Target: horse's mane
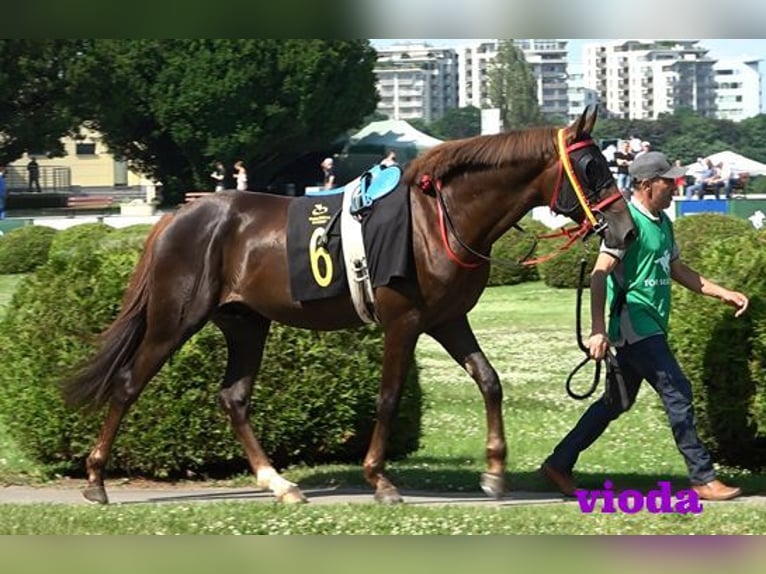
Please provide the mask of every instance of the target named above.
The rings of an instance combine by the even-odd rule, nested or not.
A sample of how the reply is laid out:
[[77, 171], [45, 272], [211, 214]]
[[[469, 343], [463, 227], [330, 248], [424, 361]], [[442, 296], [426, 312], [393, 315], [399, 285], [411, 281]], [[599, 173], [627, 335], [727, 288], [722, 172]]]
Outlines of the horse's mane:
[[492, 169], [513, 163], [544, 162], [551, 154], [555, 154], [555, 143], [556, 129], [551, 126], [512, 131], [500, 134], [476, 136], [471, 138], [444, 142], [411, 161], [403, 178], [409, 186], [416, 183], [420, 175], [427, 174], [434, 180], [444, 180], [458, 170], [463, 171], [474, 169]]

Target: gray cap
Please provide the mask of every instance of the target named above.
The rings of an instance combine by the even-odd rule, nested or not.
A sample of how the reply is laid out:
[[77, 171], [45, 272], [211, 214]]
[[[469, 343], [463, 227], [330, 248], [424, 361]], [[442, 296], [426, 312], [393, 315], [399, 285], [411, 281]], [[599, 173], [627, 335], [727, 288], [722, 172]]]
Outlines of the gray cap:
[[671, 166], [663, 152], [651, 151], [643, 154], [636, 158], [629, 166], [629, 172], [630, 176], [638, 180], [658, 178], [665, 178], [674, 179], [683, 176], [686, 172], [686, 168], [679, 166]]

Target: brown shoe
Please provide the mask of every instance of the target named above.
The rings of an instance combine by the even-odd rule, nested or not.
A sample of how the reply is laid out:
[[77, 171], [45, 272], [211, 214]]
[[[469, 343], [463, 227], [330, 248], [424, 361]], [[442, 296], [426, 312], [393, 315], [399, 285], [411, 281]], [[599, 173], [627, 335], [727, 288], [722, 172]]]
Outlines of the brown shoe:
[[540, 468], [541, 474], [562, 493], [568, 496], [574, 496], [575, 486], [574, 479], [571, 473], [560, 471], [556, 469], [548, 463], [543, 463]]
[[716, 479], [703, 485], [692, 485], [692, 489], [696, 492], [700, 499], [714, 501], [723, 501], [732, 499], [742, 494], [741, 488], [728, 486]]

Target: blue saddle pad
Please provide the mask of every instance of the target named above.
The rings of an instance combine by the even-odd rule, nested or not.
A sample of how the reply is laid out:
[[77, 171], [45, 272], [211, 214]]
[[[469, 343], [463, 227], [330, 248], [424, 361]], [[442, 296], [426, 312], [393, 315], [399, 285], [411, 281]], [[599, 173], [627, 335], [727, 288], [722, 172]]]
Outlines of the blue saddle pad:
[[368, 208], [377, 200], [383, 197], [397, 188], [402, 176], [402, 170], [398, 165], [386, 166], [376, 165], [361, 176], [360, 187], [353, 197], [351, 203], [350, 212], [355, 215]]

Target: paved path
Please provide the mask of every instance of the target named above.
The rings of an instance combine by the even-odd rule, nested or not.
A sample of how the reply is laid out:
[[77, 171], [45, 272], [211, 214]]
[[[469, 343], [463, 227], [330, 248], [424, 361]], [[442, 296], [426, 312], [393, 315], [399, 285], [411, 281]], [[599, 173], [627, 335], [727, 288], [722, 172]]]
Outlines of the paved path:
[[[274, 498], [271, 493], [249, 487], [221, 487], [167, 486], [160, 488], [107, 485], [107, 493], [112, 504], [213, 502], [228, 501], [255, 502], [273, 502]], [[493, 500], [480, 493], [440, 493], [402, 490], [402, 496], [408, 505], [478, 505], [488, 507], [519, 505], [560, 503], [565, 500], [564, 496], [554, 493], [514, 491], [502, 500]], [[39, 486], [14, 486], [0, 487], [0, 503], [57, 503], [83, 505], [89, 504], [82, 496], [79, 488], [61, 487]], [[304, 488], [303, 492], [312, 504], [341, 504], [374, 503], [372, 490], [351, 488]]]
[[[226, 487], [210, 486], [201, 487], [189, 485], [154, 487], [139, 487], [128, 485], [106, 485], [111, 504], [141, 504], [237, 501], [241, 502], [272, 503], [274, 499], [271, 493], [249, 487]], [[567, 503], [576, 504], [575, 500], [553, 492], [512, 491], [503, 500], [493, 500], [480, 493], [442, 493], [403, 490], [402, 495], [407, 505], [434, 505], [498, 507], [519, 505]], [[90, 504], [82, 497], [79, 487], [37, 486], [14, 486], [0, 487], [0, 503], [55, 503], [81, 505]], [[302, 490], [311, 504], [374, 504], [372, 490], [358, 488], [307, 488]], [[747, 495], [732, 502], [739, 504], [753, 503], [766, 504], [766, 495]]]

